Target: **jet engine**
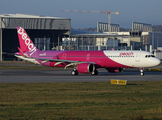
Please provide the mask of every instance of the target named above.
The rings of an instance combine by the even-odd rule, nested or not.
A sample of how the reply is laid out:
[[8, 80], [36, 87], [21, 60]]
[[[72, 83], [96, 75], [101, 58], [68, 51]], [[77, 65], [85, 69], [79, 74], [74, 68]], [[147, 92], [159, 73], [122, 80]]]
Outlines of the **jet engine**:
[[124, 69], [122, 68], [106, 68], [107, 71], [111, 73], [119, 73]]
[[78, 72], [81, 73], [91, 73], [94, 69], [95, 71], [95, 67], [94, 64], [88, 63], [80, 63], [82, 64], [78, 64], [77, 69]]

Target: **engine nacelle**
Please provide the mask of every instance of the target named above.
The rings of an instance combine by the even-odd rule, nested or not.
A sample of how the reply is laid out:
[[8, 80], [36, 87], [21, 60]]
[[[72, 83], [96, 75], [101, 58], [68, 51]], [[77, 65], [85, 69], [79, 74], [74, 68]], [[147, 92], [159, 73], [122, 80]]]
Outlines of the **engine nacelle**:
[[111, 73], [119, 73], [124, 69], [122, 68], [106, 68], [107, 71]]
[[78, 72], [81, 73], [91, 73], [94, 69], [95, 71], [95, 67], [94, 64], [88, 63], [80, 63], [82, 64], [78, 64], [77, 69]]

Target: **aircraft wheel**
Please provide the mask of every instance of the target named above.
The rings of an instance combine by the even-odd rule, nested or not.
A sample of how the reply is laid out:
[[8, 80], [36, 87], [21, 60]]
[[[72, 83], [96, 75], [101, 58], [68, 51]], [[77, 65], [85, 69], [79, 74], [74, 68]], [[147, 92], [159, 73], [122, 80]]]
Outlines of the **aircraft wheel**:
[[141, 76], [144, 76], [144, 74], [145, 73], [141, 72]]
[[94, 72], [93, 70], [91, 74], [94, 75], [98, 75], [98, 71], [96, 70], [94, 70]]
[[143, 68], [140, 68], [140, 69], [141, 74], [140, 72], [141, 76], [144, 76], [144, 72]]
[[72, 70], [71, 73], [73, 76], [76, 75], [78, 75], [78, 71], [76, 70]]

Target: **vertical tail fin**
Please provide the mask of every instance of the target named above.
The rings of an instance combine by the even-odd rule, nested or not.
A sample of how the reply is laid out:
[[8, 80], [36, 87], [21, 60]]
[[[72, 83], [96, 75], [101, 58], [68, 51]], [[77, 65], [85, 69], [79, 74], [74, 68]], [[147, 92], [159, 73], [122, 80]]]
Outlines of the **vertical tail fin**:
[[26, 52], [30, 52], [30, 56], [35, 52], [38, 50], [33, 43], [26, 32], [22, 27], [17, 27], [17, 31], [19, 39], [19, 43], [20, 45], [21, 51], [25, 53]]

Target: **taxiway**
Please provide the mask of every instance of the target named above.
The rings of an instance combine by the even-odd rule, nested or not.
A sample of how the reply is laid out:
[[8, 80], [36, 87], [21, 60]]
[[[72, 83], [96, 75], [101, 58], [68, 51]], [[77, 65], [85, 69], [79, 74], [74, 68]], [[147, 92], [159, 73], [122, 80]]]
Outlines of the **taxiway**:
[[109, 73], [105, 70], [103, 69], [99, 69], [99, 74], [96, 76], [90, 75], [92, 74], [80, 74], [77, 76], [71, 76], [71, 69], [65, 69], [67, 70], [61, 69], [20, 69], [18, 70], [8, 69], [6, 70], [0, 70], [0, 83], [52, 83], [57, 82], [55, 83], [62, 82], [110, 82], [111, 79], [128, 80], [128, 82], [131, 81], [162, 81], [162, 73], [161, 71], [157, 72], [145, 72], [145, 74], [144, 76], [140, 76], [140, 72], [138, 71], [127, 72], [115, 73]]

